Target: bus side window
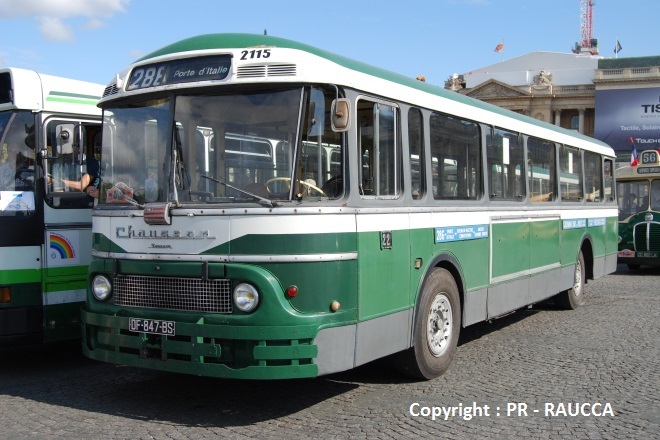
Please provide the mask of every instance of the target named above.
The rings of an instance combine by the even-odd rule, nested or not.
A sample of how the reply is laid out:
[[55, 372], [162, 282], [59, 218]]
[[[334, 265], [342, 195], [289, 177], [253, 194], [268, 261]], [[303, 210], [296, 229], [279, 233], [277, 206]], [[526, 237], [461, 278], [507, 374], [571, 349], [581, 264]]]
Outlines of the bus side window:
[[615, 187], [614, 168], [612, 159], [604, 159], [604, 193], [605, 201], [609, 202], [614, 201]]
[[425, 187], [424, 188], [425, 181], [424, 140], [423, 119], [421, 111], [416, 108], [411, 108], [408, 113], [408, 126], [409, 144], [411, 183], [411, 194], [414, 199], [420, 199], [424, 193]]
[[651, 188], [651, 210], [656, 211], [660, 211], [660, 180], [657, 179], [652, 181]]
[[556, 180], [555, 153], [555, 144], [541, 139], [529, 137], [527, 140], [528, 154], [528, 185], [530, 193], [530, 202], [538, 202], [551, 201], [556, 198], [556, 189], [555, 184]]
[[517, 133], [512, 132], [500, 129], [494, 129], [487, 132], [487, 150], [489, 166], [490, 198], [494, 200], [512, 200], [521, 201], [525, 198], [524, 179], [522, 173], [524, 161], [524, 154], [523, 146], [519, 141], [519, 137]]
[[585, 152], [584, 155], [585, 175], [586, 197], [586, 202], [597, 202], [602, 201], [601, 196], [603, 192], [602, 173], [602, 165], [601, 156], [598, 154], [590, 152]]
[[361, 163], [360, 174], [360, 193], [363, 195], [373, 195], [373, 180], [374, 176], [373, 163], [373, 135], [374, 125], [371, 113], [371, 108], [358, 110], [358, 118], [360, 122], [358, 138], [359, 143]]
[[560, 191], [562, 200], [576, 202], [582, 201], [583, 197], [583, 175], [582, 168], [581, 151], [576, 148], [565, 146], [560, 147]]

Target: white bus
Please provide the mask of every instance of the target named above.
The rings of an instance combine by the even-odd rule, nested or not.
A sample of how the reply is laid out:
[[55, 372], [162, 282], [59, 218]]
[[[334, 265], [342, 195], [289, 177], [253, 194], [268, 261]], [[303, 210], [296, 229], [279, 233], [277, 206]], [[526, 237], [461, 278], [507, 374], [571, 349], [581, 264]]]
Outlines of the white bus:
[[[217, 34], [189, 38], [153, 52], [116, 75], [98, 105], [103, 109], [103, 180], [99, 202], [93, 213], [94, 244], [87, 301], [83, 314], [83, 353], [91, 358], [120, 364], [217, 377], [258, 379], [311, 377], [345, 370], [394, 353], [404, 373], [429, 380], [449, 368], [461, 328], [555, 296], [561, 305], [572, 310], [582, 303], [585, 283], [615, 270], [617, 255], [617, 211], [613, 173], [614, 150], [600, 141], [433, 86], [293, 41], [269, 36]], [[206, 143], [200, 141], [199, 131], [208, 130]]]
[[96, 105], [104, 89], [100, 85], [42, 74], [34, 71], [14, 68], [1, 68], [0, 73], [0, 247], [0, 346], [37, 343], [80, 338], [80, 309], [84, 301], [88, 265], [91, 259], [91, 218], [92, 198], [64, 183], [80, 181], [89, 157], [94, 155], [94, 147], [101, 148], [101, 113]]

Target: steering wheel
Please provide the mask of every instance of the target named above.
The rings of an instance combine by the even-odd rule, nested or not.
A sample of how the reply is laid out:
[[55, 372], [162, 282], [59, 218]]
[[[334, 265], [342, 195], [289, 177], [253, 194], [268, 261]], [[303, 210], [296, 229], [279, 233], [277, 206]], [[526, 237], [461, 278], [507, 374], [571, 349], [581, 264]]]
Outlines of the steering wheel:
[[269, 187], [270, 184], [274, 182], [280, 181], [284, 181], [287, 182], [287, 189], [290, 189], [290, 183], [291, 179], [288, 177], [276, 177], [270, 179], [266, 182], [266, 186], [268, 189], [268, 190], [272, 192]]
[[[303, 185], [315, 191], [320, 195], [324, 197], [328, 197], [323, 190], [319, 188], [315, 185], [303, 180], [299, 180], [298, 182]], [[269, 179], [266, 184], [267, 189], [270, 184], [277, 181], [287, 181], [287, 188], [290, 189], [291, 187], [291, 178], [287, 177], [277, 177]], [[269, 190], [270, 192], [270, 187]]]
[[20, 167], [16, 169], [15, 175], [15, 179], [17, 179], [26, 185], [26, 186], [31, 187], [34, 185], [34, 181], [26, 180], [29, 177], [24, 177], [23, 174], [33, 175], [32, 176], [34, 180], [35, 170], [27, 167]]

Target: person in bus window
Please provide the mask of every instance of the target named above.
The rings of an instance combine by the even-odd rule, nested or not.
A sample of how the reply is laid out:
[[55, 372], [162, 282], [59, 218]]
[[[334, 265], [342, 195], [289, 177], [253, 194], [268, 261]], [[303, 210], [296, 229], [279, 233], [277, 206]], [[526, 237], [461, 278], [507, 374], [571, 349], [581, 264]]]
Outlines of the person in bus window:
[[631, 193], [628, 199], [627, 203], [624, 208], [624, 212], [628, 214], [633, 214], [637, 213], [638, 209], [637, 202], [637, 197], [635, 193]]
[[652, 198], [651, 206], [651, 210], [656, 211], [660, 211], [660, 186], [658, 185], [653, 185]]
[[66, 185], [68, 189], [84, 192], [91, 197], [97, 198], [100, 182], [100, 154], [99, 147], [95, 146], [93, 155], [88, 155], [86, 162], [87, 167], [86, 169], [86, 173], [82, 175], [81, 180], [77, 181], [62, 179], [62, 182]]
[[649, 197], [648, 192], [646, 195], [642, 195], [638, 200], [638, 212], [644, 211], [648, 210], [649, 201]]

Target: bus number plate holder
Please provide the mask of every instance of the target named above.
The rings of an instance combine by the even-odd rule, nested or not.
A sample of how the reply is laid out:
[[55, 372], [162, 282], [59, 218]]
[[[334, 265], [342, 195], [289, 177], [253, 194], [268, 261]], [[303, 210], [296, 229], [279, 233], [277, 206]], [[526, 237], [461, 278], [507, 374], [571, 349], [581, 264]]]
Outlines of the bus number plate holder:
[[129, 318], [129, 328], [130, 332], [157, 334], [158, 335], [175, 336], [175, 322], [149, 319], [133, 318]]

